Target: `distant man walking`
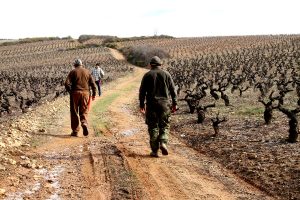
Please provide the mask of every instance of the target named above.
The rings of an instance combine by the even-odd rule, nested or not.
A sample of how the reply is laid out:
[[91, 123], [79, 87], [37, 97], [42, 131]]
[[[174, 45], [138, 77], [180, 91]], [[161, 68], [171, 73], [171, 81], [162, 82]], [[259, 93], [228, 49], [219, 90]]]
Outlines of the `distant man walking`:
[[[168, 155], [168, 151], [167, 146], [169, 134], [170, 124], [170, 120], [171, 112], [175, 112], [177, 108], [177, 99], [175, 90], [175, 86], [173, 80], [171, 76], [168, 72], [161, 69], [162, 62], [160, 58], [155, 56], [151, 59], [150, 64], [151, 70], [145, 74], [141, 82], [139, 93], [140, 111], [145, 114], [146, 118], [146, 123], [148, 126], [148, 130], [150, 138], [150, 144], [152, 152], [149, 154], [154, 157], [158, 157], [158, 150], [160, 149], [163, 155]], [[146, 100], [146, 107], [145, 104], [145, 98]], [[172, 100], [170, 103], [170, 99]]]
[[70, 93], [70, 105], [71, 121], [71, 125], [72, 131], [71, 136], [77, 136], [80, 129], [79, 122], [80, 122], [83, 129], [83, 135], [86, 136], [88, 135], [88, 124], [87, 120], [88, 110], [88, 106], [90, 99], [90, 95], [89, 93], [91, 87], [92, 91], [92, 100], [96, 99], [95, 98], [96, 92], [96, 86], [93, 78], [91, 75], [89, 70], [84, 68], [80, 59], [76, 59], [74, 63], [74, 68], [68, 75], [65, 82], [65, 86], [66, 90]]
[[91, 73], [94, 78], [96, 84], [98, 89], [98, 94], [100, 97], [102, 93], [101, 89], [102, 79], [104, 76], [104, 71], [100, 68], [100, 64], [98, 62], [95, 67], [92, 69], [92, 73]]

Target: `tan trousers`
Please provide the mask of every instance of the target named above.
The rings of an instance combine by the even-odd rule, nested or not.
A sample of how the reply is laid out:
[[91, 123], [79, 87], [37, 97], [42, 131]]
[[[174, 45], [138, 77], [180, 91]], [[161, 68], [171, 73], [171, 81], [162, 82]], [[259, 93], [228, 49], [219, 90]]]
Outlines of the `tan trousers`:
[[79, 122], [81, 122], [81, 125], [86, 124], [87, 126], [88, 105], [89, 99], [89, 92], [87, 91], [73, 91], [70, 95], [70, 103], [71, 123], [71, 127], [73, 132], [78, 133], [80, 129]]

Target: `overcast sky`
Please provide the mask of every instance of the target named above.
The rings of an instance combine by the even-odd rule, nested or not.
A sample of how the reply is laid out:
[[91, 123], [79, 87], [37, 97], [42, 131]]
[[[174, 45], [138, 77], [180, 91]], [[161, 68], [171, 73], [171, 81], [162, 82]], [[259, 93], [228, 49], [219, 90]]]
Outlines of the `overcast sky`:
[[281, 34], [300, 34], [300, 0], [1, 0], [0, 5], [1, 9], [0, 14], [0, 39], [13, 39], [29, 37], [49, 37], [56, 36], [61, 37], [72, 36], [74, 39], [83, 34], [102, 35], [111, 35], [121, 37], [161, 35], [161, 34], [179, 37], [215, 36], [234, 35]]

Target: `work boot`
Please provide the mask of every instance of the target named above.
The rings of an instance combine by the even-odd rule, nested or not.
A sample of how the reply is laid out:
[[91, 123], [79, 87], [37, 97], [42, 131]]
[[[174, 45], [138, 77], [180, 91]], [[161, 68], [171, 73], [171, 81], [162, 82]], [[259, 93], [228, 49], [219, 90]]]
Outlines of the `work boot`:
[[162, 142], [160, 144], [160, 150], [161, 150], [163, 155], [168, 155], [168, 151], [166, 143]]
[[79, 137], [78, 136], [77, 132], [72, 131], [71, 136], [75, 137]]
[[159, 157], [157, 152], [153, 152], [153, 150], [150, 154], [151, 157]]
[[85, 124], [82, 125], [83, 130], [83, 134], [84, 136], [88, 136], [89, 132], [88, 131], [87, 125]]

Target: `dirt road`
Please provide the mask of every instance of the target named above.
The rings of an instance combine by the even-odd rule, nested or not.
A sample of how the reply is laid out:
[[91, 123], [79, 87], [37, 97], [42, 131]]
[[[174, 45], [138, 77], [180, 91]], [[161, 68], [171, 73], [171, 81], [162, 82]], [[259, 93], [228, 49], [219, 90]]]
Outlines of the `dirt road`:
[[142, 114], [138, 112], [137, 101], [139, 85], [145, 69], [135, 68], [134, 73], [126, 76], [109, 85], [104, 87], [102, 96], [96, 99], [92, 104], [92, 108], [89, 118], [89, 125], [90, 133], [88, 137], [79, 136], [78, 138], [70, 137], [69, 118], [68, 107], [65, 108], [64, 115], [60, 120], [60, 125], [53, 129], [48, 135], [52, 136], [47, 142], [33, 150], [29, 155], [43, 165], [34, 170], [21, 168], [15, 173], [21, 176], [23, 181], [11, 185], [3, 199], [101, 199], [185, 199], [260, 199], [272, 199], [262, 192], [238, 178], [212, 159], [201, 154], [188, 147], [178, 139], [171, 135], [169, 145], [170, 155], [157, 158], [150, 157], [147, 129]]

